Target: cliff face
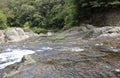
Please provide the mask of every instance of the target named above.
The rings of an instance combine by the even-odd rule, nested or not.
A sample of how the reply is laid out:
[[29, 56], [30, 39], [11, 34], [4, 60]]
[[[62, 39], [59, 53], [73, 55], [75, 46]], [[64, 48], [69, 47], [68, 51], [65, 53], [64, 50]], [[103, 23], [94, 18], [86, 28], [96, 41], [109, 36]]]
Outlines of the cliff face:
[[101, 12], [99, 12], [93, 13], [93, 14], [90, 21], [91, 21], [92, 24], [98, 26], [98, 25], [101, 26], [119, 26], [120, 24], [120, 9], [109, 9], [111, 10], [107, 9], [109, 10], [105, 10]]
[[108, 12], [107, 11], [105, 15], [106, 21], [106, 25], [110, 25], [111, 26], [112, 25], [117, 26], [115, 25], [119, 26], [120, 24], [120, 9], [118, 10], [113, 10]]

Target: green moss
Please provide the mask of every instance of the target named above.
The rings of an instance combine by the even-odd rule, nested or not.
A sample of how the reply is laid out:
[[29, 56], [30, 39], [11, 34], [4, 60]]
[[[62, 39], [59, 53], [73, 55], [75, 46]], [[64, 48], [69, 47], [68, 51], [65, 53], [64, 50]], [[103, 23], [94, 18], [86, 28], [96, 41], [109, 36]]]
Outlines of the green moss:
[[65, 40], [65, 36], [59, 36], [54, 39], [56, 40]]

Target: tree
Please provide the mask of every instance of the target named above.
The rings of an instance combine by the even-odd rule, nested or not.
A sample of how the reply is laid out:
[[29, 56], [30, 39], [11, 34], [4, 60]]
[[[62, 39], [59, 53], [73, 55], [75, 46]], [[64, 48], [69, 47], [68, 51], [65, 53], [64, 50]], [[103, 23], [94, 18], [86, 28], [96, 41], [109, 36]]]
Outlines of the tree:
[[74, 26], [78, 26], [82, 23], [90, 23], [87, 21], [90, 21], [92, 17], [93, 14], [98, 11], [101, 12], [106, 9], [109, 9], [119, 7], [120, 3], [120, 1], [118, 0], [6, 0], [7, 2], [8, 7], [4, 9], [4, 11], [7, 16], [7, 25], [11, 26], [28, 27], [32, 29], [38, 30], [37, 31], [37, 32], [42, 29], [44, 30], [45, 29], [67, 29]]

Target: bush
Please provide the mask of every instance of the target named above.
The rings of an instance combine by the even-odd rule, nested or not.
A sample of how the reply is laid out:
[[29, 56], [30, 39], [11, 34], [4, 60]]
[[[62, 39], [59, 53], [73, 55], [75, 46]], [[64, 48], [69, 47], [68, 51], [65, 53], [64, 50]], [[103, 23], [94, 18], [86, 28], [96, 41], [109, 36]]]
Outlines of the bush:
[[25, 28], [29, 28], [31, 26], [31, 22], [28, 21], [24, 23], [23, 27]]
[[1, 10], [0, 13], [0, 29], [4, 29], [7, 28], [7, 18], [3, 12]]
[[47, 30], [43, 28], [42, 28], [35, 27], [31, 28], [33, 32], [38, 33], [38, 34], [41, 33], [46, 33], [47, 31]]

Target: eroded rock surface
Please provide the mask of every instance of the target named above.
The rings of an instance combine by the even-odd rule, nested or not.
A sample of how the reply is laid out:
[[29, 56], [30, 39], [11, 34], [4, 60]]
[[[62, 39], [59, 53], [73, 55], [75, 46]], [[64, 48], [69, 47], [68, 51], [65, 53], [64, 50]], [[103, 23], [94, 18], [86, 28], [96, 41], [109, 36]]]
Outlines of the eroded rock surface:
[[[111, 39], [105, 38], [99, 39], [98, 37], [103, 34], [106, 33], [111, 34], [111, 32], [116, 33], [116, 31], [119, 33], [117, 29], [113, 30], [114, 29], [110, 27], [110, 29], [108, 26], [108, 29], [102, 30], [102, 28], [97, 30], [96, 28], [96, 32], [90, 33], [91, 37], [85, 38], [84, 36], [82, 39], [79, 33], [75, 34], [70, 33], [66, 34], [65, 33], [67, 32], [65, 32], [59, 35], [63, 36], [66, 35], [64, 40], [55, 40], [55, 37], [57, 36], [50, 36], [38, 37], [30, 38], [30, 39], [25, 41], [25, 42], [20, 43], [16, 43], [0, 45], [0, 47], [4, 47], [2, 51], [3, 51], [8, 48], [15, 49], [13, 48], [26, 49], [31, 50], [35, 52], [34, 54], [30, 55], [24, 57], [22, 62], [13, 64], [13, 65], [8, 66], [5, 68], [0, 70], [0, 78], [120, 78], [120, 41], [119, 36], [113, 37], [109, 38]], [[88, 32], [92, 31], [90, 30], [95, 31], [95, 29], [87, 29]], [[95, 33], [96, 33], [100, 34], [93, 37], [92, 37]], [[104, 33], [98, 33], [102, 31]], [[70, 31], [73, 32], [73, 30]]]
[[[119, 73], [120, 67], [120, 41], [100, 40], [95, 40], [97, 39], [91, 40], [83, 40], [77, 37], [73, 38], [72, 39], [68, 38], [65, 40], [54, 41], [52, 37], [45, 37], [41, 38], [41, 37], [34, 40], [38, 42], [27, 42], [23, 44], [16, 44], [18, 45], [17, 46], [22, 49], [26, 48], [35, 51], [36, 53], [32, 55], [24, 57], [22, 62], [21, 63], [17, 63], [13, 65], [9, 66], [4, 69], [0, 70], [0, 78], [119, 78], [120, 76], [120, 71]], [[11, 45], [17, 45], [15, 44], [14, 44]]]
[[86, 26], [75, 27], [68, 30], [63, 33], [62, 34], [62, 35], [69, 36], [78, 36], [84, 38], [99, 38], [97, 39], [104, 38], [112, 38], [119, 37], [120, 35], [120, 27], [118, 26], [114, 26], [116, 27], [112, 26], [98, 27], [97, 27], [90, 25], [84, 25]]

